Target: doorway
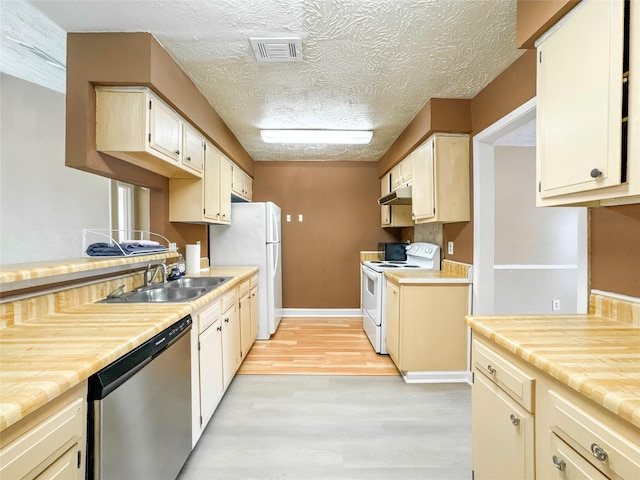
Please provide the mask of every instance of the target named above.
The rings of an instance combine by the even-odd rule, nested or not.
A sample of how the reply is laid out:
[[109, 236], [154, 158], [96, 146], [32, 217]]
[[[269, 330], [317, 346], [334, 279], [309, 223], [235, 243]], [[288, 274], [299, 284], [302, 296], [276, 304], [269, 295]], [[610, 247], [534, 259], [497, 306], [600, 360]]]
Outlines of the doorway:
[[508, 314], [549, 314], [586, 313], [588, 305], [588, 255], [587, 240], [588, 230], [587, 209], [582, 207], [535, 208], [535, 132], [536, 104], [533, 98], [473, 138], [474, 216], [473, 313], [477, 315]]

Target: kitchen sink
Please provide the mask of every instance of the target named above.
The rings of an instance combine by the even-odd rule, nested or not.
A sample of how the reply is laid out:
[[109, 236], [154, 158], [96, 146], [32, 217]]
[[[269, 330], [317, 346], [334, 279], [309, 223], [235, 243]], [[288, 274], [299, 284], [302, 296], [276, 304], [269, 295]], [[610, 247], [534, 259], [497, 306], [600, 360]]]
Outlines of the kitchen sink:
[[109, 296], [97, 303], [175, 303], [192, 301], [223, 284], [234, 277], [185, 277], [172, 281], [166, 283], [156, 284], [138, 289], [131, 292], [123, 293], [118, 296]]
[[232, 278], [233, 277], [181, 277], [183, 278], [168, 282], [165, 286], [173, 289], [180, 288], [189, 288], [193, 287], [200, 288], [205, 288], [209, 289], [218, 287]]

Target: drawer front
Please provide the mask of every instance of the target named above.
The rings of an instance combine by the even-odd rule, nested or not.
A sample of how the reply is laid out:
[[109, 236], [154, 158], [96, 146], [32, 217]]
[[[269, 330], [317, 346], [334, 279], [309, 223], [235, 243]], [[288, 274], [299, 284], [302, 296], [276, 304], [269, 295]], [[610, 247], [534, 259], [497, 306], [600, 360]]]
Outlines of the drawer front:
[[226, 312], [228, 309], [237, 304], [237, 294], [236, 289], [233, 289], [233, 290], [224, 295], [222, 299], [222, 312]]
[[250, 288], [253, 288], [257, 286], [258, 284], [258, 275], [253, 275], [250, 280]]
[[618, 476], [624, 479], [635, 479], [640, 478], [640, 447], [615, 431], [610, 427], [582, 409], [569, 401], [556, 392], [549, 391], [552, 407], [552, 429], [557, 435], [575, 448], [581, 455], [587, 459], [607, 476], [612, 477]]
[[552, 455], [548, 460], [553, 466], [551, 480], [607, 480], [609, 479], [588, 462], [560, 438], [551, 432], [551, 445]]
[[10, 444], [0, 451], [0, 478], [13, 479], [21, 479], [38, 467], [43, 468], [48, 466], [42, 464], [46, 461], [50, 462], [55, 459], [55, 454], [60, 455], [84, 437], [84, 428], [86, 420], [85, 402], [84, 398], [78, 398]]
[[208, 307], [199, 314], [198, 315], [199, 324], [198, 329], [199, 333], [203, 332], [213, 323], [220, 317], [221, 311], [221, 303], [219, 299], [210, 303]]
[[249, 292], [250, 288], [250, 283], [251, 283], [249, 279], [247, 279], [247, 280], [241, 283], [238, 289], [238, 295], [241, 297], [245, 294]]
[[517, 367], [503, 356], [474, 340], [472, 356], [475, 369], [483, 373], [519, 403], [529, 411], [534, 413], [534, 394], [535, 380]]

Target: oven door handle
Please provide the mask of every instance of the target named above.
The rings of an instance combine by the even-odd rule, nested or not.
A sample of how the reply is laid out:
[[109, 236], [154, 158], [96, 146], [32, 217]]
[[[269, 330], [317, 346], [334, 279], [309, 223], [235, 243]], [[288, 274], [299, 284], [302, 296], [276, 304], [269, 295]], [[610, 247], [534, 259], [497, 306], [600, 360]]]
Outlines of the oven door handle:
[[368, 268], [364, 266], [362, 268], [362, 272], [365, 276], [374, 281], [378, 280], [378, 275], [373, 273], [370, 273]]

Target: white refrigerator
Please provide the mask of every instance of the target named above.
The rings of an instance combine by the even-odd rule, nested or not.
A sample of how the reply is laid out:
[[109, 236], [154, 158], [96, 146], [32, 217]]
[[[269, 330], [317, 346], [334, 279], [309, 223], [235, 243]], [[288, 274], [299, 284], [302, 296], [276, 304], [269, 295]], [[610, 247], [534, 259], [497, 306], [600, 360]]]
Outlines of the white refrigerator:
[[211, 264], [215, 266], [245, 266], [254, 265], [259, 267], [258, 278], [258, 339], [265, 340], [274, 334], [280, 322], [282, 313], [282, 272], [281, 249], [281, 209], [272, 202], [258, 202], [254, 203], [231, 203], [231, 226], [213, 225], [209, 227], [209, 253]]

